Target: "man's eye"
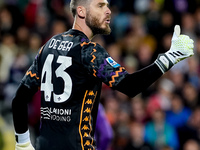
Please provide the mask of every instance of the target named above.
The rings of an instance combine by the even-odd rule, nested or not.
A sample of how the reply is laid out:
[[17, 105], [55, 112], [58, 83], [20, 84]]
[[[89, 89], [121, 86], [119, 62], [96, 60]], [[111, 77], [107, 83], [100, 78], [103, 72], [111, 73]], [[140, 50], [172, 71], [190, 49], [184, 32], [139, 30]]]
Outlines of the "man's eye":
[[102, 8], [104, 6], [101, 4], [99, 4], [99, 8]]

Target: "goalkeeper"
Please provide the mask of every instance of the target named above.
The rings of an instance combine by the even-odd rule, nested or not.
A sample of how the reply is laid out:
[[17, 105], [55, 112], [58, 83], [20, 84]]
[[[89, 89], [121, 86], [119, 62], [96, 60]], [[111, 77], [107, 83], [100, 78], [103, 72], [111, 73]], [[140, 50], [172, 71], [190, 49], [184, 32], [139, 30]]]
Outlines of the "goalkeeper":
[[[111, 31], [110, 26], [111, 12], [108, 6], [107, 0], [88, 0], [83, 2], [82, 0], [71, 0], [70, 8], [74, 18], [74, 23], [73, 28], [68, 31], [58, 35], [53, 36], [39, 51], [33, 63], [22, 80], [17, 91], [12, 103], [13, 116], [16, 138], [16, 150], [95, 150], [96, 148], [94, 137], [94, 133], [101, 90], [102, 81], [116, 91], [117, 90], [131, 97], [133, 97], [144, 90], [152, 84], [175, 64], [182, 60], [187, 58], [193, 55], [193, 40], [185, 35], [180, 35], [180, 28], [177, 24], [175, 27], [170, 49], [165, 53], [159, 55], [155, 62], [147, 67], [132, 74], [130, 74], [119, 64], [112, 59], [103, 47], [96, 43], [90, 41], [96, 34], [109, 34]], [[41, 118], [40, 135], [37, 139], [35, 149], [31, 144], [28, 126], [28, 104], [33, 96], [39, 88], [41, 92]]]

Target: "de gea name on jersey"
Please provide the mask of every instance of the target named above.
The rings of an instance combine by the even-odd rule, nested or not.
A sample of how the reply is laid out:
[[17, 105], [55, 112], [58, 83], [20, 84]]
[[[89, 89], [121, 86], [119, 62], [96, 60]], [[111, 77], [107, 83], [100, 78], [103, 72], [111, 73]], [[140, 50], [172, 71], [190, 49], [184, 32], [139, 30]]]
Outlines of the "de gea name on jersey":
[[48, 48], [56, 50], [69, 51], [70, 51], [71, 47], [72, 49], [73, 43], [74, 42], [67, 41], [63, 41], [52, 38], [49, 44]]

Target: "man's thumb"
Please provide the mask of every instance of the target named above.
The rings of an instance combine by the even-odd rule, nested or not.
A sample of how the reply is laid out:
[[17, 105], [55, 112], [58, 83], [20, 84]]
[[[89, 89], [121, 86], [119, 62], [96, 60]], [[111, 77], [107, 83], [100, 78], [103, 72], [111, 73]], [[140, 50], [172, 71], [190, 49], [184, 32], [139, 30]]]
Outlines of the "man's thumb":
[[173, 35], [172, 40], [177, 39], [180, 35], [181, 30], [179, 25], [175, 25], [174, 30], [174, 31]]

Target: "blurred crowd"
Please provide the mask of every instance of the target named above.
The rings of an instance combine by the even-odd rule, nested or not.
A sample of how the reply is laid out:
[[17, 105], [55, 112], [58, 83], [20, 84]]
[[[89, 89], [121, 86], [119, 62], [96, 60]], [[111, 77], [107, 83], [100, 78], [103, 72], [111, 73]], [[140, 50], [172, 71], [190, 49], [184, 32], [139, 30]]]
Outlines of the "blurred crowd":
[[[111, 25], [112, 31], [111, 35], [105, 36], [97, 36], [92, 40], [104, 46], [113, 59], [126, 68], [130, 74], [154, 62], [159, 53], [163, 53], [169, 50], [174, 26], [176, 23], [181, 26], [181, 33], [189, 35], [195, 41], [195, 46], [194, 51], [195, 55], [177, 64], [157, 81], [147, 89], [132, 99], [121, 93], [112, 90], [104, 84], [102, 89], [101, 102], [104, 108], [106, 119], [109, 123], [111, 127], [112, 133], [108, 150], [200, 150], [200, 45], [200, 0], [110, 0], [110, 8], [112, 11], [112, 16]], [[64, 32], [72, 27], [73, 19], [70, 13], [69, 8], [70, 0], [0, 0], [0, 150], [13, 150], [15, 143], [11, 109], [12, 98], [22, 78], [34, 59], [39, 48], [53, 35]], [[30, 117], [29, 121], [33, 144], [38, 133], [39, 121], [39, 107], [40, 103], [37, 100], [40, 94], [36, 94], [30, 106]]]

